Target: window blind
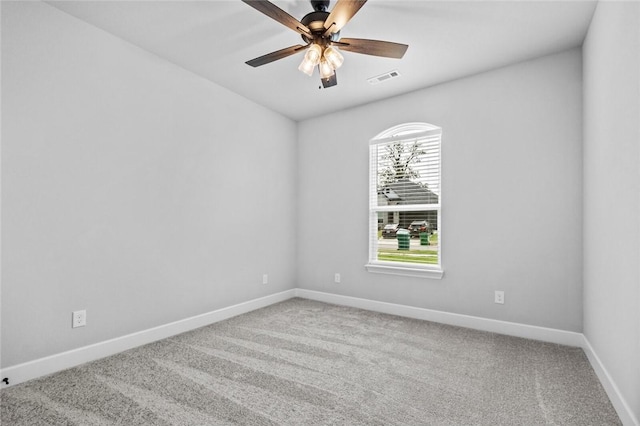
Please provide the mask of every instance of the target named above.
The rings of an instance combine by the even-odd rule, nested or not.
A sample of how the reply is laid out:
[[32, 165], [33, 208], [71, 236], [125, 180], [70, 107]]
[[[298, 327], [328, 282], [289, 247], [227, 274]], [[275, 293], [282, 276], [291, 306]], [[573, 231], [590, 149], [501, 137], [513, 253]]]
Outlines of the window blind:
[[[425, 123], [410, 123], [387, 130], [370, 141], [370, 174], [369, 187], [370, 209], [370, 262], [398, 263], [403, 264], [440, 265], [439, 242], [441, 190], [441, 129]], [[407, 231], [409, 235], [408, 248], [404, 236]]]

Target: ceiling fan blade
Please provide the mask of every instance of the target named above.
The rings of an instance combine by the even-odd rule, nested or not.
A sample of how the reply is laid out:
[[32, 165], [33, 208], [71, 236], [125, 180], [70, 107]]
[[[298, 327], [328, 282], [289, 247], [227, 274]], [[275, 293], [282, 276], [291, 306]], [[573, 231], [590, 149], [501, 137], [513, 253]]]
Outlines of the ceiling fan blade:
[[267, 54], [248, 61], [245, 63], [253, 67], [257, 67], [289, 56], [294, 54], [304, 49], [308, 46], [299, 45], [295, 45], [276, 51]]
[[321, 81], [324, 89], [331, 87], [338, 85], [337, 84], [337, 77], [335, 71], [334, 74], [327, 78], [321, 78]]
[[399, 59], [403, 57], [408, 47], [408, 45], [391, 42], [366, 39], [347, 38], [343, 38], [336, 42], [331, 43], [339, 47], [342, 50], [363, 54], [377, 56]]
[[309, 28], [280, 8], [268, 1], [264, 0], [256, 1], [258, 0], [241, 0], [245, 3], [280, 23], [297, 32], [302, 35], [305, 35], [310, 38], [314, 38]]
[[328, 36], [341, 30], [366, 2], [368, 0], [338, 0], [324, 23], [324, 27], [326, 30], [323, 36]]

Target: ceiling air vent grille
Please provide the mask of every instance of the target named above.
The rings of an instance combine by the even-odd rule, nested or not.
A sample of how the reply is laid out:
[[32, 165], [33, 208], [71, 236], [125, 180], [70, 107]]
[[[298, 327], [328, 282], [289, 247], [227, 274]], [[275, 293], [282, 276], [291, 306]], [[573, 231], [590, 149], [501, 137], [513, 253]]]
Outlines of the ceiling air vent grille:
[[389, 80], [400, 76], [400, 73], [396, 70], [395, 70], [367, 79], [367, 80], [371, 85], [375, 85]]

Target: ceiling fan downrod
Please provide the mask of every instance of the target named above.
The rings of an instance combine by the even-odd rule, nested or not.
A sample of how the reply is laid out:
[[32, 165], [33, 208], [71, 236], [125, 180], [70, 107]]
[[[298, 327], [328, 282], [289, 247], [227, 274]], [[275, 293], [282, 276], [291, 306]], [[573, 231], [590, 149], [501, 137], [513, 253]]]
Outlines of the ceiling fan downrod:
[[330, 2], [329, 0], [310, 0], [310, 2], [312, 6], [315, 11], [321, 11], [328, 12], [328, 9]]

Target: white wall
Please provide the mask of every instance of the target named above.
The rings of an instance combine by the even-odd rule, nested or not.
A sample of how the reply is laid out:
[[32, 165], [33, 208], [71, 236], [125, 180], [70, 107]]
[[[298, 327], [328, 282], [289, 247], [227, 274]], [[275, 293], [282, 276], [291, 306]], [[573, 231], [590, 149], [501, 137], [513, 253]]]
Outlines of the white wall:
[[636, 418], [636, 423], [640, 417], [640, 126], [640, 4], [636, 2], [599, 2], [584, 44], [584, 318], [584, 333]]
[[[301, 288], [578, 332], [582, 330], [582, 101], [581, 51], [573, 50], [444, 84], [381, 102], [302, 122], [299, 126], [299, 256], [298, 283]], [[393, 125], [421, 120], [443, 128], [442, 264], [445, 272], [442, 281], [368, 273], [364, 268], [368, 254], [368, 140]], [[506, 304], [499, 305], [493, 303], [493, 290], [505, 290]], [[342, 273], [342, 284], [333, 283], [334, 272]]]
[[[295, 263], [296, 123], [40, 2], [2, 2], [2, 362], [5, 367], [156, 326], [294, 287]], [[88, 326], [71, 330], [71, 311], [86, 308]], [[262, 285], [262, 273], [269, 273], [269, 285]]]

